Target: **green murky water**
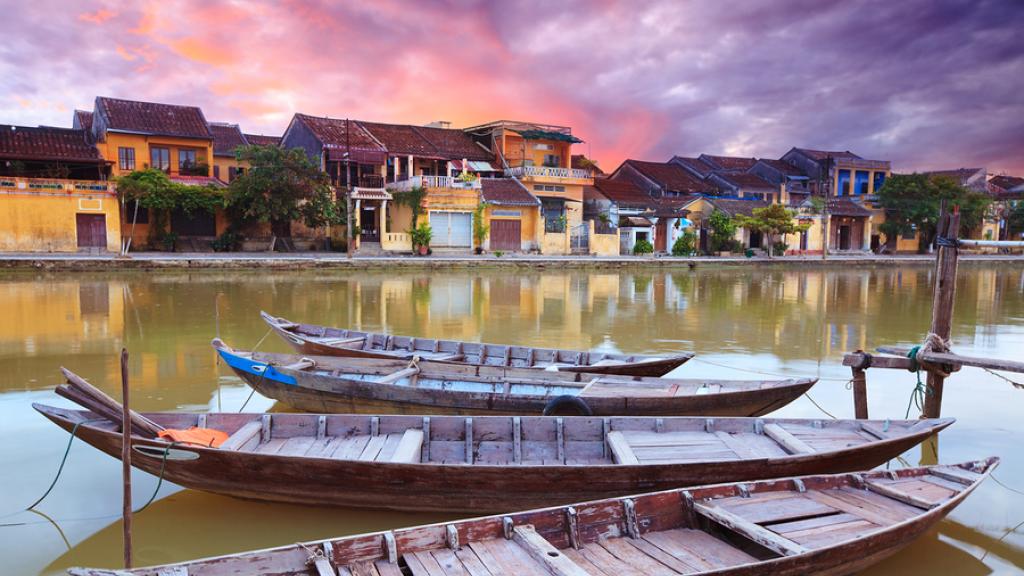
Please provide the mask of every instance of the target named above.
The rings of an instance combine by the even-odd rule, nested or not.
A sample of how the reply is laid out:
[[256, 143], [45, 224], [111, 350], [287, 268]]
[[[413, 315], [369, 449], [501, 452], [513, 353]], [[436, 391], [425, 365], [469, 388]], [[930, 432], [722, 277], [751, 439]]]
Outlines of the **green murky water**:
[[[267, 333], [257, 314], [262, 309], [294, 319], [406, 334], [569, 348], [603, 348], [634, 352], [695, 350], [699, 357], [678, 370], [677, 375], [759, 378], [762, 374], [822, 377], [810, 394], [821, 407], [839, 417], [853, 416], [848, 370], [839, 365], [844, 351], [918, 342], [928, 327], [931, 302], [930, 266], [877, 269], [809, 268], [628, 272], [357, 272], [238, 272], [82, 274], [8, 273], [0, 277], [0, 572], [7, 574], [56, 574], [73, 565], [117, 567], [120, 561], [120, 463], [76, 442], [60, 482], [39, 509], [47, 516], [17, 511], [36, 499], [52, 480], [68, 438], [31, 409], [31, 402], [66, 404], [52, 393], [63, 364], [117, 395], [117, 353], [123, 345], [131, 351], [134, 407], [141, 410], [239, 410], [250, 392], [216, 364], [208, 341], [216, 334], [238, 347], [252, 347]], [[438, 515], [401, 514], [255, 503], [163, 486], [155, 503], [135, 519], [136, 563], [152, 564], [441, 520]], [[968, 574], [1012, 573], [1024, 567], [1024, 535], [1012, 529], [1024, 520], [1024, 497], [989, 480], [928, 537], [869, 572], [873, 574], [943, 573]], [[943, 413], [959, 419], [939, 440], [937, 460], [948, 463], [994, 454], [1004, 458], [994, 477], [1005, 485], [1024, 491], [1024, 391], [986, 372], [966, 368], [947, 383]], [[960, 353], [1019, 359], [1024, 349], [1024, 266], [1003, 264], [963, 266], [958, 289], [953, 336]], [[873, 417], [903, 417], [915, 379], [909, 372], [869, 371], [870, 410]], [[778, 413], [796, 417], [828, 417], [804, 397]], [[141, 504], [152, 494], [157, 478], [136, 471], [135, 500]], [[271, 401], [255, 396], [247, 409], [269, 409]], [[271, 335], [260, 349], [286, 351]], [[913, 465], [923, 460], [919, 449], [904, 456]]]

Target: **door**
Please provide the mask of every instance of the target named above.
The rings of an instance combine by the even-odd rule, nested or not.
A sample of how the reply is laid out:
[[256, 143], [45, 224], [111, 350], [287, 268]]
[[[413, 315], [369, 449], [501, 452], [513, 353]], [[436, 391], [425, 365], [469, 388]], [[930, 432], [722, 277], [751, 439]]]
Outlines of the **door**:
[[668, 236], [667, 219], [663, 218], [656, 224], [654, 248], [656, 252], [667, 252], [667, 240]]
[[216, 220], [214, 215], [202, 210], [193, 211], [190, 215], [182, 210], [174, 210], [171, 214], [171, 231], [181, 236], [199, 236], [212, 237], [216, 236]]
[[360, 226], [361, 232], [360, 237], [363, 242], [379, 242], [378, 219], [377, 207], [373, 205], [368, 206], [364, 204], [360, 210]]
[[467, 212], [438, 212], [430, 212], [430, 224], [432, 231], [431, 246], [442, 247], [449, 247], [470, 248], [472, 239], [472, 214]]
[[839, 240], [839, 250], [844, 250], [842, 251], [850, 250], [851, 230], [850, 225], [841, 225], [838, 230]]
[[76, 214], [77, 244], [79, 248], [101, 248], [105, 249], [107, 245], [105, 215], [99, 214]]
[[506, 251], [519, 251], [521, 248], [521, 220], [498, 220], [492, 219], [490, 223], [490, 249], [493, 251], [497, 250]]
[[761, 232], [755, 231], [751, 231], [749, 238], [749, 248], [754, 249], [758, 249], [762, 248], [763, 240], [763, 236]]

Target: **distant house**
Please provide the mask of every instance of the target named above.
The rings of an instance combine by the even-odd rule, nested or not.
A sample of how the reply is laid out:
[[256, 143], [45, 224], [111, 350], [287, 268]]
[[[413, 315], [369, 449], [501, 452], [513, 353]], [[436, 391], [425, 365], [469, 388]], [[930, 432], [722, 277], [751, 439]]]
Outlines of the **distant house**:
[[0, 251], [74, 252], [78, 251], [117, 252], [120, 247], [121, 230], [117, 195], [113, 184], [106, 180], [111, 167], [92, 143], [87, 130], [81, 127], [75, 129], [0, 125]]
[[691, 173], [676, 163], [667, 162], [663, 163], [628, 159], [621, 164], [610, 176], [610, 180], [628, 180], [643, 189], [648, 195], [656, 198], [715, 192], [714, 188], [696, 177]]
[[988, 189], [991, 194], [998, 198], [1005, 198], [1022, 199], [1021, 194], [1024, 194], [1024, 178], [1015, 176], [1005, 175], [998, 175], [991, 178], [988, 182]]
[[782, 160], [768, 159], [759, 159], [748, 171], [777, 186], [783, 186], [789, 199], [788, 204], [798, 204], [805, 200], [810, 193], [809, 180], [808, 176], [796, 166]]
[[724, 171], [711, 173], [706, 180], [716, 186], [721, 195], [762, 200], [772, 203], [781, 200], [781, 185], [770, 183], [756, 174], [747, 172], [729, 172]]
[[713, 171], [719, 171], [746, 172], [757, 162], [756, 158], [725, 156], [702, 154], [698, 158], [711, 167]]
[[230, 183], [239, 174], [244, 172], [248, 167], [247, 163], [237, 160], [236, 151], [239, 147], [248, 146], [249, 142], [237, 124], [210, 122], [209, 129], [214, 138], [213, 153], [213, 177], [225, 183]]
[[595, 228], [606, 233], [617, 231], [620, 237], [620, 251], [624, 254], [631, 254], [637, 240], [643, 239], [655, 244], [655, 223], [651, 219], [657, 206], [656, 200], [631, 181], [626, 179], [616, 180], [605, 178], [597, 178], [592, 186], [584, 187], [584, 219], [595, 221]]
[[986, 168], [960, 168], [956, 169], [926, 171], [922, 173], [934, 177], [946, 177], [963, 187], [977, 192], [988, 193], [988, 180]]
[[715, 169], [700, 158], [677, 156], [673, 156], [668, 162], [678, 165], [700, 180], [705, 179]]

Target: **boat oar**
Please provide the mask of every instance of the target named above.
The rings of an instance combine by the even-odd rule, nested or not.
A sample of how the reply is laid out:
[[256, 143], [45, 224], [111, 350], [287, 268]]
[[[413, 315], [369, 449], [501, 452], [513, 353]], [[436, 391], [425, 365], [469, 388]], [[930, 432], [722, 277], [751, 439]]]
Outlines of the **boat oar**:
[[[115, 414], [120, 414], [122, 408], [121, 404], [68, 369], [61, 367], [61, 371], [69, 384], [78, 391], [89, 397], [107, 409]], [[143, 434], [152, 437], [156, 437], [163, 427], [134, 411], [130, 411], [130, 418], [133, 426], [141, 430]], [[120, 424], [119, 416], [115, 421]]]

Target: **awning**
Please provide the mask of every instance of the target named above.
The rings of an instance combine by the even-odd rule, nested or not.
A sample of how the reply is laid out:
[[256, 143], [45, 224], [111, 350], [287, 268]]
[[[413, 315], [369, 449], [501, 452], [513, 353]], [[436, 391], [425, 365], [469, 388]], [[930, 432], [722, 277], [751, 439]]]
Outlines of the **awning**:
[[351, 195], [351, 199], [356, 200], [391, 200], [393, 199], [392, 195], [385, 190], [373, 188], [364, 188], [354, 187]]
[[582, 143], [582, 140], [569, 134], [565, 134], [560, 132], [540, 130], [535, 129], [533, 130], [511, 130], [528, 140], [554, 140], [575, 143]]
[[654, 225], [649, 219], [639, 216], [629, 216], [621, 219], [620, 224], [620, 228], [639, 227], [653, 227]]
[[384, 165], [386, 161], [387, 155], [384, 150], [370, 148], [351, 146], [353, 147], [331, 147], [327, 148], [327, 160], [332, 161], [343, 162], [347, 160], [356, 163], [365, 164]]
[[[475, 172], [496, 172], [500, 170], [493, 167], [489, 162], [481, 161], [468, 160], [466, 168], [468, 171]], [[461, 171], [463, 170], [463, 164], [462, 160], [450, 160], [451, 163], [454, 170]]]

